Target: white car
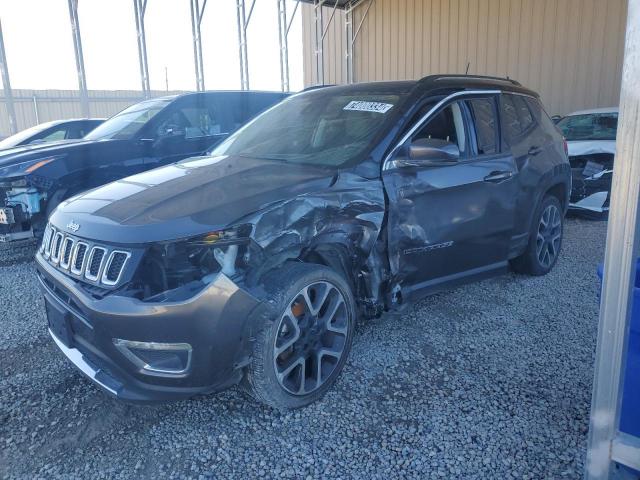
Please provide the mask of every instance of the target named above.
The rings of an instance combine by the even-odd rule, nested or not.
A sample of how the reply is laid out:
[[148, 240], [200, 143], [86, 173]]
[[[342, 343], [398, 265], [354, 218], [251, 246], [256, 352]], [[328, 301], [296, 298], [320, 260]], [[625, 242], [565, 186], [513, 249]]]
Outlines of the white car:
[[615, 142], [618, 118], [618, 107], [585, 110], [574, 112], [561, 119], [557, 124], [567, 141], [569, 158], [572, 169], [572, 178], [573, 182], [569, 209], [575, 212], [581, 212], [594, 216], [605, 216], [609, 209], [610, 192], [615, 152]]

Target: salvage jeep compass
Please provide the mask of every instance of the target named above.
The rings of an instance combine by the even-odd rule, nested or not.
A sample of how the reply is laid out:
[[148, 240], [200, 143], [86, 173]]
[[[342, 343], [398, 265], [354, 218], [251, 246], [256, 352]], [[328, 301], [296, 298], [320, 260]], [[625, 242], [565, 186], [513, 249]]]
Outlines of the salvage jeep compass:
[[323, 396], [342, 370], [351, 347], [357, 317], [372, 317], [452, 285], [497, 274], [510, 266], [521, 272], [542, 276], [551, 270], [559, 257], [571, 178], [563, 137], [544, 111], [536, 94], [512, 80], [470, 76], [430, 76], [418, 81], [375, 83], [314, 89], [291, 97], [254, 119], [204, 157], [198, 157], [122, 179], [64, 201], [51, 215], [36, 262], [46, 303], [50, 334], [63, 353], [100, 387], [123, 400], [144, 402], [182, 398], [242, 383], [261, 401], [281, 409], [301, 407]]

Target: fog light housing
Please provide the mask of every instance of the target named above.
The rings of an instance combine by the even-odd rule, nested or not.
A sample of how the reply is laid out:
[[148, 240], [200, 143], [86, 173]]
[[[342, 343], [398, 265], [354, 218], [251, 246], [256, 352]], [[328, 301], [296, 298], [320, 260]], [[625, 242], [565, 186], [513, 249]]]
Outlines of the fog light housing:
[[166, 343], [133, 341], [120, 339], [113, 339], [114, 344], [122, 354], [145, 373], [152, 375], [166, 376], [169, 375], [183, 375], [189, 371], [191, 365], [192, 349], [191, 345], [187, 343]]

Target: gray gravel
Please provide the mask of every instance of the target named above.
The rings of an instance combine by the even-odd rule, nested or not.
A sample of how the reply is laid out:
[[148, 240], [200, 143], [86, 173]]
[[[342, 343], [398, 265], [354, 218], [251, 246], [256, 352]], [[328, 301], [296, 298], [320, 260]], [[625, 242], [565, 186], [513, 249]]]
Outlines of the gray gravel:
[[79, 374], [56, 349], [47, 336], [44, 315], [31, 262], [0, 266], [0, 478], [149, 478], [252, 478], [256, 477], [315, 478], [580, 478], [584, 460], [598, 308], [596, 266], [603, 256], [606, 223], [569, 220], [562, 258], [553, 272], [544, 278], [531, 278], [510, 274], [426, 299], [401, 315], [390, 315], [359, 326], [349, 364], [336, 386], [322, 401], [303, 410], [284, 415], [262, 406], [235, 389], [217, 395], [156, 407], [129, 406], [110, 399]]

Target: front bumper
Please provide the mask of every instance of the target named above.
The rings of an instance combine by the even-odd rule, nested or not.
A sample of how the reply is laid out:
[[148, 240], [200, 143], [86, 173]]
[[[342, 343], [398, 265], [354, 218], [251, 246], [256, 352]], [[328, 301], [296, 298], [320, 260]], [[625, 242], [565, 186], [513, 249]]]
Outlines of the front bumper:
[[[262, 303], [221, 273], [202, 291], [188, 301], [167, 303], [148, 303], [114, 294], [98, 299], [89, 294], [75, 281], [52, 267], [38, 253], [36, 257], [39, 279], [50, 317], [54, 309], [64, 316], [66, 335], [60, 335], [60, 329], [49, 328], [53, 339], [65, 356], [89, 378], [105, 391], [124, 401], [147, 403], [181, 399], [195, 395], [218, 391], [238, 382], [242, 376], [242, 367], [246, 364], [250, 345], [251, 320]], [[179, 373], [150, 372], [128, 358], [114, 343], [115, 338], [139, 342], [184, 343], [192, 347], [191, 358], [187, 369]]]

